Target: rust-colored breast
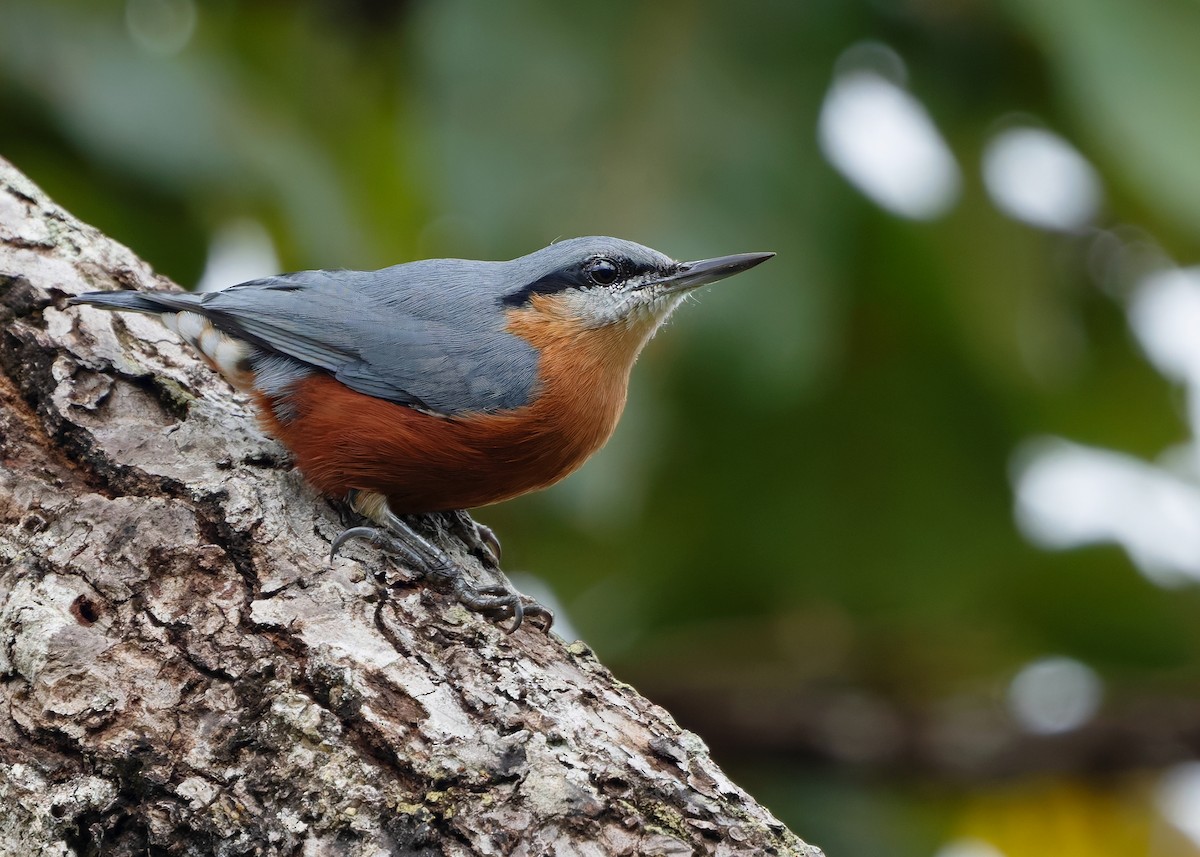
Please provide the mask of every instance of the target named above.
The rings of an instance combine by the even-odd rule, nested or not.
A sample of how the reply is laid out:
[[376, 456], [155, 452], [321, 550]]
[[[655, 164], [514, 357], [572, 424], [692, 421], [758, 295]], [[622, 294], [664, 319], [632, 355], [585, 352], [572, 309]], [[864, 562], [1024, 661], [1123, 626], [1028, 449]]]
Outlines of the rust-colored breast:
[[538, 295], [532, 308], [509, 312], [509, 331], [530, 341], [540, 352], [539, 383], [534, 403], [519, 409], [496, 413], [439, 417], [352, 391], [323, 373], [296, 384], [289, 402], [295, 418], [283, 423], [276, 419], [265, 396], [258, 396], [268, 430], [291, 449], [301, 470], [318, 489], [332, 496], [343, 496], [352, 488], [382, 493], [396, 513], [429, 512], [483, 506], [549, 486], [576, 469], [609, 438], [624, 406], [630, 369], [642, 345], [653, 329], [649, 324], [620, 324], [586, 331], [564, 312], [552, 297]]

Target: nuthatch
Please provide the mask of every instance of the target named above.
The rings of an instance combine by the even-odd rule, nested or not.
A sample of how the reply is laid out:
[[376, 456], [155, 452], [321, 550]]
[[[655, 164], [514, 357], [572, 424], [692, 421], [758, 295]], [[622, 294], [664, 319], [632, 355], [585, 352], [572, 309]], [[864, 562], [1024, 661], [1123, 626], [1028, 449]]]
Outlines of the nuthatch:
[[[373, 271], [307, 271], [251, 281], [211, 293], [96, 292], [72, 300], [106, 309], [157, 314], [236, 387], [252, 395], [266, 429], [288, 447], [307, 480], [327, 496], [348, 499], [352, 508], [380, 526], [349, 528], [334, 541], [333, 552], [348, 538], [367, 538], [425, 574], [448, 584], [466, 607], [499, 618], [512, 617], [514, 631], [525, 615], [537, 615], [548, 629], [551, 614], [506, 587], [472, 588], [445, 552], [412, 530], [398, 515], [462, 510], [492, 504], [549, 486], [575, 470], [609, 439], [624, 405], [631, 368], [642, 347], [690, 290], [752, 268], [775, 254], [753, 252], [682, 264], [637, 243], [606, 237], [567, 239], [512, 261], [424, 260]], [[472, 526], [476, 542], [498, 558], [498, 544], [486, 528]]]

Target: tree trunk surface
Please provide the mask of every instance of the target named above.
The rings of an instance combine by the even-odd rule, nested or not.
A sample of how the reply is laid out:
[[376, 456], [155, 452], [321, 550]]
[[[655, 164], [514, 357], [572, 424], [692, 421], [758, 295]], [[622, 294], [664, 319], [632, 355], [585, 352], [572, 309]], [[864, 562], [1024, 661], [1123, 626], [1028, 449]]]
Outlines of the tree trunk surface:
[[[154, 318], [65, 306], [67, 296], [103, 288], [175, 288], [125, 248], [64, 212], [7, 162], [0, 160], [0, 701], [0, 855], [638, 855], [739, 854], [818, 855], [719, 771], [700, 740], [608, 672], [581, 642], [568, 645], [527, 625], [514, 636], [401, 573], [369, 546], [352, 546], [330, 566], [330, 540], [344, 527], [337, 511], [291, 470], [285, 450], [262, 433], [246, 402]], [[433, 520], [428, 534], [483, 581], [487, 574], [445, 523]]]

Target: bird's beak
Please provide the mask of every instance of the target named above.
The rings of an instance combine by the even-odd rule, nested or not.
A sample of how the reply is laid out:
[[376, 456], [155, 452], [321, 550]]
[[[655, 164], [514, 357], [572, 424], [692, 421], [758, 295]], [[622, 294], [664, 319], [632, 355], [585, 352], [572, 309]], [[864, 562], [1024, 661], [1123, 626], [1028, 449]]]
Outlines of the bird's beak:
[[681, 263], [675, 273], [658, 281], [667, 293], [691, 290], [697, 287], [718, 281], [747, 270], [773, 257], [775, 252], [759, 252], [732, 255], [692, 262]]

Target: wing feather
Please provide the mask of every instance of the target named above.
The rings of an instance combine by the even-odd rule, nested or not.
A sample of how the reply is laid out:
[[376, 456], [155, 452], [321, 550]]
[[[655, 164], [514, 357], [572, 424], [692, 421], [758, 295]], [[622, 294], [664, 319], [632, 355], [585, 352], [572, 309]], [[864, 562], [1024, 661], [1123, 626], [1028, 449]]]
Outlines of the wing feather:
[[422, 261], [374, 272], [311, 271], [254, 281], [204, 295], [199, 304], [188, 308], [209, 317], [214, 325], [271, 353], [278, 353], [330, 373], [353, 390], [372, 396], [448, 415], [516, 408], [529, 402], [537, 374], [537, 352], [527, 342], [503, 330], [503, 314], [488, 280], [497, 276], [496, 264], [441, 259], [438, 266]]

